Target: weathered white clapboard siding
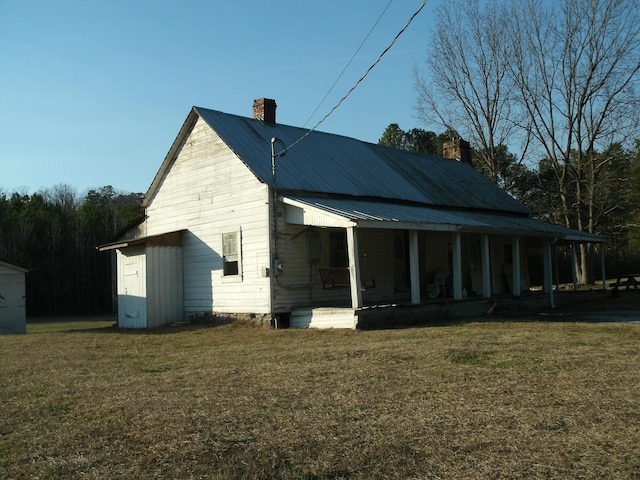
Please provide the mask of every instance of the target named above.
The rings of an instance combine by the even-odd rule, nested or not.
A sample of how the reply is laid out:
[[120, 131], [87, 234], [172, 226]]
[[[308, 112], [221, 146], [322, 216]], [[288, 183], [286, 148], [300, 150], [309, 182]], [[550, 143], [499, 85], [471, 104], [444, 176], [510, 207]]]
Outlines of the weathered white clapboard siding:
[[121, 328], [150, 328], [183, 320], [183, 303], [182, 246], [140, 246], [117, 252], [118, 273], [118, 323]]
[[425, 280], [426, 275], [426, 282], [432, 282], [435, 271], [449, 271], [449, 246], [453, 241], [452, 234], [444, 232], [421, 232], [419, 239], [420, 244], [419, 251], [423, 268], [421, 272], [422, 276], [421, 280]]
[[147, 328], [155, 327], [183, 320], [183, 285], [182, 262], [182, 246], [153, 246], [146, 249], [147, 261]]
[[[350, 305], [350, 292], [348, 288], [340, 289], [323, 289], [318, 268], [330, 267], [329, 252], [329, 229], [319, 229], [322, 246], [322, 259], [313, 265], [313, 273], [307, 259], [307, 239], [305, 233], [306, 227], [281, 224], [280, 229], [279, 242], [284, 271], [280, 276], [274, 299], [274, 306], [281, 311], [305, 305], [332, 305], [339, 304]], [[393, 271], [393, 230], [360, 230], [358, 234], [361, 277], [367, 287], [371, 287], [375, 279], [375, 288], [367, 288], [363, 293], [363, 301], [367, 304], [385, 301], [393, 301], [395, 294], [393, 282], [393, 276], [388, 274]], [[306, 286], [312, 281], [312, 285]]]
[[291, 314], [289, 325], [290, 328], [316, 328], [320, 329], [335, 328], [349, 328], [354, 329], [357, 325], [357, 317], [353, 309], [349, 308], [334, 308], [327, 307], [323, 308], [308, 308], [294, 309]]
[[26, 270], [3, 262], [0, 265], [0, 334], [18, 334], [26, 332], [26, 303], [25, 276]]
[[492, 294], [505, 293], [509, 292], [509, 288], [506, 282], [503, 267], [505, 260], [505, 246], [511, 242], [507, 238], [498, 236], [494, 237], [492, 236], [490, 240], [491, 279], [492, 289]]
[[[147, 234], [152, 235], [182, 229], [188, 229], [183, 240], [184, 313], [196, 312], [268, 313], [270, 305], [269, 278], [263, 276], [262, 271], [269, 249], [268, 190], [200, 117], [191, 132], [186, 138], [147, 208]], [[222, 271], [222, 234], [241, 231], [242, 274], [237, 277], [224, 277]]]
[[[453, 242], [453, 234], [425, 232], [420, 236], [420, 254], [423, 271], [421, 275], [421, 283], [431, 283], [436, 270], [450, 271], [449, 259], [450, 253], [449, 249]], [[463, 278], [463, 286], [470, 292], [475, 288], [479, 294], [482, 290], [482, 262], [481, 258], [482, 240], [482, 235], [464, 235], [462, 239], [462, 268], [464, 272], [471, 272], [468, 278]], [[511, 248], [513, 237], [493, 235], [490, 238], [490, 268], [491, 290], [492, 294], [508, 293], [510, 289], [505, 272], [505, 264], [510, 263], [510, 259], [505, 258], [505, 251]], [[528, 288], [528, 272], [526, 254], [520, 254], [521, 285], [524, 289]]]
[[[392, 300], [396, 300], [397, 294], [393, 280], [394, 262], [394, 230], [365, 230], [358, 232], [359, 250], [359, 259], [361, 274], [361, 278], [365, 285], [366, 289], [363, 293], [363, 301], [368, 304]], [[375, 288], [369, 288], [375, 282]]]

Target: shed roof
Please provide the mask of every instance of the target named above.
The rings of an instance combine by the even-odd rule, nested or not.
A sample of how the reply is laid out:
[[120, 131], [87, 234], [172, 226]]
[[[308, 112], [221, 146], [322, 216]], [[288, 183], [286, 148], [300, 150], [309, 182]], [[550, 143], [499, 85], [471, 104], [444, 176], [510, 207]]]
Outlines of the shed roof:
[[28, 269], [11, 263], [0, 260], [0, 267], [4, 267], [8, 269], [23, 273], [28, 273], [29, 271]]
[[180, 246], [182, 241], [182, 235], [188, 230], [184, 229], [153, 235], [129, 239], [124, 239], [97, 246], [97, 250], [102, 251], [112, 250], [141, 245], [158, 246]]

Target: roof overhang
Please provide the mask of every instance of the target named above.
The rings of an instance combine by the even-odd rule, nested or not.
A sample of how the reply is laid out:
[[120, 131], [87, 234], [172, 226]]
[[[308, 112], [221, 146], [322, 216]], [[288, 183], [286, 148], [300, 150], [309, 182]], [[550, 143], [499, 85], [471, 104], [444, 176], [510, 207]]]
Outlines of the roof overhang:
[[184, 229], [175, 231], [127, 240], [122, 240], [102, 245], [95, 247], [100, 251], [104, 251], [127, 248], [141, 245], [150, 246], [180, 246], [182, 243], [182, 236], [186, 229]]
[[291, 224], [311, 226], [345, 228], [349, 227], [387, 229], [409, 229], [430, 231], [496, 234], [584, 243], [593, 242], [607, 242], [609, 238], [552, 224], [523, 215], [502, 214], [493, 212], [458, 210], [353, 199], [283, 196], [279, 198], [286, 206], [286, 221]]
[[153, 180], [149, 188], [142, 201], [142, 207], [146, 208], [149, 204], [157, 191], [166, 173], [169, 169], [182, 145], [182, 143], [195, 124], [199, 116], [194, 106], [192, 107], [179, 132], [172, 144]]

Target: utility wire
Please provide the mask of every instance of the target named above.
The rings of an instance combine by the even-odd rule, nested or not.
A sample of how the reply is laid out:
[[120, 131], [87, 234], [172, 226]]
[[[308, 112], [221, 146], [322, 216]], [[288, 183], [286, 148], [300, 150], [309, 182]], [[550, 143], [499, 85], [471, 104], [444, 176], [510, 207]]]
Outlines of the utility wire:
[[313, 117], [324, 102], [333, 89], [339, 81], [363, 46], [375, 28], [386, 12], [393, 1], [394, 0], [389, 0], [389, 2], [380, 15], [363, 40], [346, 65], [335, 81], [324, 96], [318, 105], [312, 113], [302, 127], [305, 127]]
[[385, 54], [389, 51], [398, 39], [422, 10], [429, 0], [423, 0], [423, 2], [416, 12], [412, 15], [403, 28], [399, 32], [371, 66], [366, 71], [363, 75], [354, 85], [338, 102], [319, 122], [305, 133], [305, 134], [292, 144], [276, 154], [278, 156], [282, 156], [290, 149], [298, 144], [310, 134], [317, 129], [317, 127], [325, 121], [350, 95], [368, 75], [381, 60]]

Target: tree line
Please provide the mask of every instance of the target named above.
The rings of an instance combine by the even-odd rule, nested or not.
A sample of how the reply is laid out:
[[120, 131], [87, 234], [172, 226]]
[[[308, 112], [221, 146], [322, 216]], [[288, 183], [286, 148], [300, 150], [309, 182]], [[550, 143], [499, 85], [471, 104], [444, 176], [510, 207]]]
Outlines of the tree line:
[[69, 185], [59, 185], [32, 194], [0, 191], [0, 259], [29, 269], [26, 279], [27, 316], [85, 314], [109, 312], [113, 310], [112, 283], [113, 268], [111, 255], [98, 252], [95, 247], [109, 242], [130, 223], [142, 214], [141, 194], [119, 192], [110, 186], [90, 190], [81, 196]]

